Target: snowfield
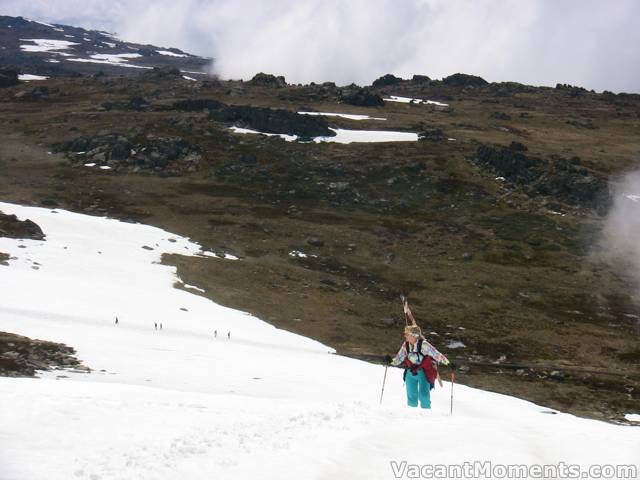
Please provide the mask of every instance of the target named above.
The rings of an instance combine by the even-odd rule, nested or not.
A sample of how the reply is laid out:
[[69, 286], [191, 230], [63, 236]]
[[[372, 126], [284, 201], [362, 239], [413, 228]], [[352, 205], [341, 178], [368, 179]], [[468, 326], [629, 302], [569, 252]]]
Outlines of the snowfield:
[[[640, 427], [614, 425], [559, 413], [516, 398], [455, 385], [453, 417], [449, 415], [450, 383], [432, 392], [433, 411], [406, 408], [400, 370], [389, 369], [383, 405], [378, 405], [384, 367], [334, 355], [331, 349], [311, 339], [280, 330], [248, 314], [217, 305], [201, 295], [198, 286], [182, 284], [173, 267], [160, 264], [162, 253], [206, 256], [198, 244], [157, 228], [68, 212], [0, 203], [0, 211], [37, 222], [47, 236], [45, 241], [0, 239], [0, 252], [10, 253], [9, 266], [0, 266], [0, 330], [69, 344], [92, 373], [61, 371], [42, 373], [38, 379], [0, 377], [0, 470], [1, 480], [80, 479], [190, 480], [207, 479], [393, 479], [395, 467], [403, 478], [410, 478], [407, 464], [458, 464], [465, 461], [489, 461], [502, 464], [620, 464], [640, 464]], [[193, 291], [173, 288], [177, 283]], [[212, 257], [211, 262], [228, 261]]]
[[36, 45], [20, 45], [21, 50], [28, 52], [52, 52], [57, 53], [58, 50], [64, 50], [69, 48], [75, 45], [80, 45], [76, 42], [72, 42], [63, 40], [45, 39], [19, 39], [22, 41], [32, 42]]

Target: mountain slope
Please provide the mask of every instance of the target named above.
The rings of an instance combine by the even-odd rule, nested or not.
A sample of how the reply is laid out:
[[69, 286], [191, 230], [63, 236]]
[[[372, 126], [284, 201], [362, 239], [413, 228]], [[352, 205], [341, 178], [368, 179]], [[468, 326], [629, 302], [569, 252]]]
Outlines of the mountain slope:
[[11, 331], [72, 344], [91, 373], [62, 370], [43, 374], [40, 379], [0, 379], [0, 420], [3, 424], [0, 475], [4, 480], [99, 478], [173, 479], [179, 476], [191, 479], [300, 478], [393, 479], [393, 463], [456, 464], [466, 460], [504, 464], [575, 464], [580, 466], [639, 463], [640, 428], [613, 425], [560, 413], [518, 399], [458, 385], [454, 387], [454, 415], [449, 417], [450, 384], [434, 390], [432, 411], [413, 410], [405, 406], [401, 374], [395, 369], [388, 372], [383, 407], [378, 405], [384, 367], [334, 355], [318, 342], [274, 328], [254, 317], [216, 305], [200, 295], [198, 287], [181, 284], [174, 268], [157, 263], [165, 253], [203, 256], [210, 262], [236, 262], [208, 256], [197, 244], [157, 228], [67, 212], [0, 203], [3, 212], [36, 222], [46, 234], [46, 240], [0, 239], [0, 249], [14, 257], [0, 271], [0, 287], [5, 294], [0, 305], [0, 323]]
[[175, 48], [165, 48], [122, 41], [113, 34], [64, 25], [54, 25], [28, 20], [21, 17], [0, 16], [0, 64], [6, 67], [19, 69], [22, 74], [45, 76], [70, 76], [80, 74], [94, 74], [98, 72], [117, 75], [137, 75], [155, 67], [176, 68], [190, 75], [206, 78], [212, 60], [189, 54]]

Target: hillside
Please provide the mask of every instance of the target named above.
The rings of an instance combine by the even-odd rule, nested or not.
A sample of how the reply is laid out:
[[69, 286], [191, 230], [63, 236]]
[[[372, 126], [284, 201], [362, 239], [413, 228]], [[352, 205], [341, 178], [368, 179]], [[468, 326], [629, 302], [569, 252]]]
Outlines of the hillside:
[[[250, 313], [279, 328], [316, 340], [344, 355], [374, 361], [398, 349], [403, 324], [398, 296], [405, 292], [430, 339], [459, 364], [461, 384], [520, 397], [557, 410], [617, 422], [640, 409], [637, 393], [640, 387], [639, 312], [634, 299], [636, 285], [623, 266], [605, 261], [599, 236], [613, 199], [608, 182], [637, 167], [640, 144], [640, 96], [632, 94], [595, 93], [575, 86], [537, 87], [508, 82], [488, 83], [476, 76], [457, 74], [437, 81], [420, 74], [408, 80], [386, 75], [369, 86], [322, 84], [292, 85], [282, 77], [261, 73], [248, 82], [208, 78], [196, 82], [178, 69], [138, 69], [111, 65], [106, 75], [88, 76], [84, 68], [103, 69], [105, 65], [61, 60], [59, 73], [20, 66], [20, 72], [52, 77], [44, 81], [25, 81], [0, 89], [0, 169], [0, 197], [3, 201], [142, 222], [191, 239], [211, 252], [240, 258], [241, 262], [214, 262], [207, 258], [167, 254], [163, 258], [187, 284], [199, 286], [213, 302]], [[46, 32], [69, 28], [28, 23], [32, 31], [0, 34], [19, 65], [19, 38], [40, 38]], [[126, 62], [147, 66], [194, 58], [141, 54]], [[73, 54], [85, 59], [95, 55], [91, 49]], [[54, 60], [52, 52], [36, 54]]]

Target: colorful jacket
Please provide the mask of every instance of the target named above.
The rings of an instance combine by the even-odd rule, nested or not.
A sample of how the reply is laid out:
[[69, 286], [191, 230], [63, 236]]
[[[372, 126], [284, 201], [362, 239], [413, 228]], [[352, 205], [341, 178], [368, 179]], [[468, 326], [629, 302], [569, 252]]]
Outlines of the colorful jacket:
[[[445, 365], [449, 365], [449, 360], [425, 339], [422, 339], [421, 353], [432, 358], [439, 364]], [[408, 354], [410, 351], [407, 351], [407, 342], [403, 342], [402, 346], [397, 354], [394, 358], [391, 363], [392, 366], [400, 367], [406, 359]], [[414, 353], [418, 345], [418, 341], [410, 347]]]

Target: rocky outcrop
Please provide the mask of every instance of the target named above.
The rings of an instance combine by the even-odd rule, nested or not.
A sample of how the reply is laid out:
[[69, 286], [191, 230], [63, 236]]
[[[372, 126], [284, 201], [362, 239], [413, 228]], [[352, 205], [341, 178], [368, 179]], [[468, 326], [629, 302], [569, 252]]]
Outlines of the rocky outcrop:
[[343, 92], [341, 99], [343, 103], [345, 103], [356, 106], [371, 107], [375, 107], [384, 106], [384, 101], [380, 96], [364, 88], [361, 88], [354, 91]]
[[518, 142], [513, 142], [510, 147], [480, 146], [477, 151], [474, 160], [479, 165], [490, 170], [513, 185], [521, 187], [529, 196], [540, 195], [552, 197], [556, 200], [593, 209], [603, 214], [609, 202], [608, 184], [606, 179], [582, 167], [580, 159], [576, 157], [569, 159], [558, 157], [553, 157], [546, 159], [525, 155], [526, 146]]
[[35, 340], [30, 338], [4, 332], [0, 332], [0, 376], [20, 377], [25, 376], [34, 376], [37, 371], [49, 370], [57, 368], [71, 368], [88, 371], [75, 356], [76, 353], [74, 349], [63, 344], [40, 340]]
[[16, 70], [6, 69], [0, 69], [0, 88], [10, 87], [19, 84], [18, 73]]
[[186, 171], [194, 171], [198, 169], [202, 159], [199, 148], [180, 138], [172, 138], [149, 135], [142, 138], [130, 137], [114, 133], [110, 133], [101, 135], [77, 138], [54, 146], [55, 151], [67, 153], [67, 157], [73, 165], [93, 164], [97, 167], [106, 166], [118, 170], [129, 170], [134, 172], [148, 170], [177, 174]]
[[255, 75], [248, 83], [254, 86], [279, 87], [285, 87], [287, 84], [284, 76], [277, 76], [270, 74], [260, 72]]
[[431, 82], [431, 78], [425, 75], [420, 75], [414, 74], [411, 81], [414, 83], [421, 84], [428, 84]]
[[382, 76], [377, 79], [372, 83], [372, 87], [380, 87], [400, 84], [404, 80], [391, 74], [387, 74]]
[[14, 215], [8, 215], [0, 212], [0, 237], [3, 237], [19, 239], [24, 239], [45, 240], [45, 235], [39, 226], [30, 220], [20, 220]]
[[335, 132], [329, 129], [327, 121], [322, 117], [302, 115], [286, 110], [247, 106], [224, 106], [210, 112], [210, 118], [217, 121], [228, 123], [268, 133], [295, 135], [302, 138], [311, 138], [321, 136], [334, 136]]
[[488, 84], [488, 82], [482, 78], [478, 76], [470, 75], [461, 73], [457, 73], [444, 78], [443, 78], [442, 82], [446, 85], [460, 87], [476, 87], [483, 86]]

